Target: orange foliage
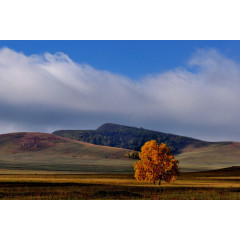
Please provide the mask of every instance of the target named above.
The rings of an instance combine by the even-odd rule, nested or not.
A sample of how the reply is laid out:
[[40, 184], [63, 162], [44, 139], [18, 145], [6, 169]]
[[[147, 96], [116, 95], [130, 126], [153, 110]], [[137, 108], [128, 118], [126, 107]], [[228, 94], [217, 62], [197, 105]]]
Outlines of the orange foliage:
[[163, 179], [163, 181], [168, 182], [175, 181], [179, 174], [178, 165], [178, 161], [174, 159], [174, 157], [169, 148], [162, 142], [159, 146], [156, 141], [157, 140], [152, 140], [145, 143], [141, 150], [139, 154], [140, 160], [134, 164], [135, 176], [138, 181], [142, 181], [144, 180], [149, 183], [154, 183], [159, 180], [159, 185]]

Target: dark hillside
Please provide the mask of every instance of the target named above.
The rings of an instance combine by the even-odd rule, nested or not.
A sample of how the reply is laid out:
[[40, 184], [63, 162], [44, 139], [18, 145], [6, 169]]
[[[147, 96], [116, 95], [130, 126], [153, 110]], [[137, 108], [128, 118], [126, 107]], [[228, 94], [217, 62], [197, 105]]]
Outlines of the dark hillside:
[[109, 123], [106, 123], [101, 126], [95, 130], [62, 130], [53, 132], [53, 134], [64, 137], [86, 142], [94, 144], [128, 149], [139, 151], [141, 147], [146, 141], [153, 140], [157, 140], [158, 144], [163, 142], [170, 146], [174, 153], [178, 153], [180, 149], [185, 147], [190, 144], [204, 142], [199, 140], [187, 137], [180, 136], [172, 134], [164, 133], [145, 129]]

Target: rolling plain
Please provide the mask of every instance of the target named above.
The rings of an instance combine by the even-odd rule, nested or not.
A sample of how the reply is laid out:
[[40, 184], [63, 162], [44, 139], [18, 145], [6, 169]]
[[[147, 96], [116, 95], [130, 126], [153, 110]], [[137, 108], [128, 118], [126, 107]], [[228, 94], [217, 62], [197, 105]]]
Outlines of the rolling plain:
[[102, 146], [63, 137], [51, 134], [41, 133], [20, 133], [12, 133], [0, 135], [0, 199], [240, 199], [240, 169], [239, 164], [240, 148], [240, 143], [236, 142], [217, 142], [215, 143], [198, 141], [183, 145], [174, 156], [180, 161], [180, 166], [181, 174], [175, 182], [171, 183], [164, 183], [160, 186], [156, 185], [150, 185], [144, 182], [138, 182], [134, 177], [133, 164], [137, 159], [125, 158], [124, 153], [130, 149], [106, 146]]

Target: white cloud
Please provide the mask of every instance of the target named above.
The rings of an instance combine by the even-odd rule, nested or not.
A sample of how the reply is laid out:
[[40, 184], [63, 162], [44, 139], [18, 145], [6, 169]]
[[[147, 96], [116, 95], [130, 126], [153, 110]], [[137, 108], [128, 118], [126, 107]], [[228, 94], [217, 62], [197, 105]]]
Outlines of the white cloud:
[[[239, 125], [240, 109], [240, 64], [222, 55], [215, 50], [198, 50], [189, 61], [189, 69], [179, 68], [154, 76], [149, 75], [137, 82], [123, 76], [104, 71], [97, 70], [88, 65], [83, 65], [76, 63], [63, 53], [27, 56], [9, 49], [5, 48], [0, 50], [0, 124], [4, 122], [0, 129], [1, 133], [13, 129], [17, 131], [48, 131], [60, 129], [81, 128], [93, 128], [104, 122], [113, 122], [144, 127], [157, 130], [213, 140], [228, 140], [232, 139], [239, 140], [240, 129]], [[195, 71], [190, 71], [191, 67]], [[9, 127], [5, 127], [7, 122]]]

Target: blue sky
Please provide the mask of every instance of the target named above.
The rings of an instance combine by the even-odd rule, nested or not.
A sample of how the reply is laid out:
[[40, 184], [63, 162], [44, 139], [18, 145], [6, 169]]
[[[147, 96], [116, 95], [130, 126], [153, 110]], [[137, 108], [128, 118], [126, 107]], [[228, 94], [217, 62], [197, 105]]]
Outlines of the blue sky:
[[53, 54], [57, 52], [63, 52], [76, 62], [81, 63], [86, 63], [97, 69], [110, 71], [116, 73], [125, 75], [135, 80], [137, 80], [148, 74], [154, 74], [178, 67], [188, 67], [187, 63], [192, 54], [199, 48], [204, 49], [212, 48], [217, 49], [226, 56], [240, 62], [240, 45], [239, 41], [0, 41], [0, 47], [7, 47], [23, 53], [27, 55], [36, 54], [42, 54], [46, 52], [49, 52]]
[[0, 41], [0, 133], [23, 131], [51, 132], [62, 129], [95, 129], [104, 123], [110, 122], [182, 135], [210, 141], [240, 140], [240, 41], [235, 41]]

